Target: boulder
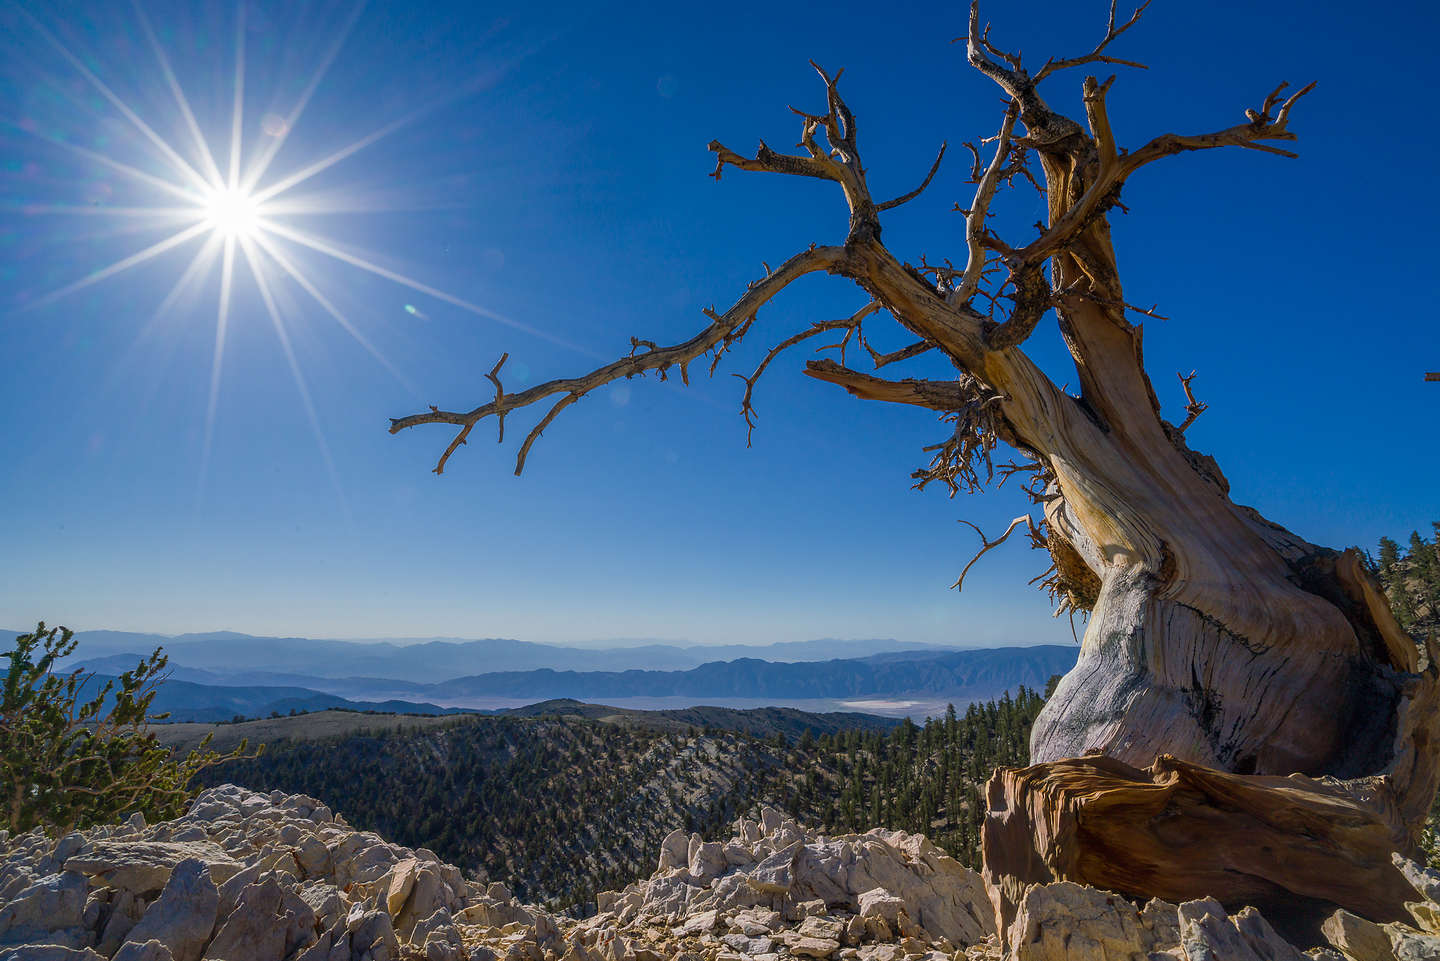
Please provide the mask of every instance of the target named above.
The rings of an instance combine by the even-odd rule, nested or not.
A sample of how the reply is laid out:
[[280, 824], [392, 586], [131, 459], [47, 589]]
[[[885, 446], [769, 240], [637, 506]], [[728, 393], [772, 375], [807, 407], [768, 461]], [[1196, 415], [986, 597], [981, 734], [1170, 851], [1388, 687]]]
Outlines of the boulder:
[[689, 859], [688, 868], [693, 879], [703, 884], [723, 874], [730, 865], [726, 857], [724, 845], [718, 842], [704, 842], [694, 847]]
[[1394, 957], [1399, 961], [1433, 961], [1440, 958], [1440, 937], [1419, 932], [1405, 926], [1391, 923], [1383, 926], [1390, 938]]
[[[172, 961], [198, 961], [215, 928], [219, 896], [205, 863], [197, 858], [190, 858], [176, 865], [158, 899], [152, 903], [126, 937], [129, 942], [157, 942], [163, 945]], [[147, 956], [143, 961], [157, 961]]]
[[278, 961], [287, 957], [298, 947], [308, 945], [314, 938], [314, 913], [294, 892], [284, 890], [273, 875], [246, 888], [241, 894], [233, 913], [224, 919], [204, 954], [204, 958], [228, 961]]
[[718, 915], [716, 911], [712, 910], [698, 913], [692, 916], [676, 929], [679, 936], [692, 936], [714, 931], [718, 924]]
[[[788, 892], [793, 883], [793, 867], [801, 845], [799, 841], [768, 856], [746, 875], [750, 885], [762, 892], [781, 894]], [[764, 809], [773, 813], [770, 808]]]
[[663, 839], [657, 867], [657, 871], [664, 872], [677, 867], [686, 866], [689, 860], [688, 849], [688, 837], [683, 830], [676, 829], [670, 833]]
[[833, 939], [809, 937], [799, 937], [791, 941], [789, 947], [792, 955], [820, 959], [828, 958], [840, 949], [840, 943]]
[[261, 881], [264, 872], [258, 863], [250, 865], [243, 870], [233, 875], [218, 887], [219, 903], [217, 910], [217, 917], [222, 918], [228, 917], [234, 910], [242, 894], [248, 887]]
[[1009, 950], [1007, 957], [1013, 961], [1066, 961], [1083, 958], [1087, 961], [1130, 961], [1137, 953], [1143, 958], [1150, 948], [1150, 942], [1137, 910], [1125, 899], [1114, 894], [1068, 882], [1028, 887], [1019, 903], [1014, 920], [1006, 933]]
[[414, 871], [414, 880], [408, 895], [398, 913], [394, 915], [396, 931], [407, 937], [418, 922], [429, 917], [439, 910], [448, 908], [452, 901], [452, 890], [434, 864], [424, 863]]
[[327, 928], [344, 917], [346, 910], [344, 901], [338, 889], [327, 883], [311, 882], [299, 888], [299, 896], [315, 914], [318, 923]]
[[188, 859], [197, 859], [205, 864], [212, 880], [217, 884], [222, 883], [245, 867], [222, 848], [212, 842], [164, 842], [132, 840], [128, 841], [97, 841], [86, 851], [69, 858], [64, 869], [90, 875], [94, 884], [124, 889], [143, 894], [163, 888], [175, 866]]
[[398, 916], [414, 886], [415, 876], [419, 868], [419, 861], [413, 857], [397, 863], [390, 874], [385, 901], [386, 907], [392, 918]]
[[1260, 961], [1310, 961], [1303, 952], [1282, 938], [1253, 906], [1247, 906], [1231, 916], [1230, 920]]
[[1381, 926], [1341, 908], [1329, 916], [1322, 924], [1322, 931], [1327, 940], [1345, 955], [1358, 961], [1396, 961], [1389, 934]]
[[858, 896], [859, 916], [866, 919], [879, 917], [892, 926], [898, 921], [898, 915], [906, 910], [905, 902], [900, 898], [892, 896], [884, 888], [874, 888]]
[[377, 910], [356, 912], [348, 923], [350, 956], [351, 961], [396, 961], [399, 957], [399, 945], [388, 913]]
[[1150, 942], [1159, 945], [1176, 945], [1180, 942], [1181, 930], [1177, 905], [1153, 897], [1140, 911], [1140, 921], [1149, 934]]
[[9, 947], [0, 947], [0, 961], [106, 961], [103, 957], [88, 947], [75, 949], [55, 944], [29, 944]]
[[723, 845], [723, 854], [728, 867], [744, 867], [754, 864], [756, 860], [755, 856], [750, 849], [741, 844], [732, 841]]
[[[87, 901], [87, 884], [84, 875], [68, 871], [43, 877], [24, 887], [0, 908], [0, 944], [17, 944], [42, 941], [55, 943], [56, 939], [42, 936], [50, 932], [80, 929]], [[70, 947], [82, 947], [78, 943]]]
[[144, 942], [136, 941], [127, 942], [114, 956], [110, 961], [172, 961], [172, 953], [164, 944], [157, 940], [149, 940]]
[[1181, 943], [1188, 961], [1262, 961], [1233, 924], [1224, 908], [1214, 898], [1187, 902], [1180, 905]]
[[307, 835], [294, 842], [293, 855], [307, 877], [314, 878], [322, 877], [334, 870], [329, 847], [320, 839], [313, 835]]
[[144, 900], [128, 890], [111, 891], [112, 896], [108, 906], [108, 914], [100, 927], [100, 935], [96, 949], [107, 958], [113, 956], [121, 946], [146, 909]]
[[444, 908], [440, 908], [428, 917], [416, 923], [411, 934], [410, 943], [418, 947], [428, 961], [468, 961], [459, 930], [455, 927], [450, 912]]

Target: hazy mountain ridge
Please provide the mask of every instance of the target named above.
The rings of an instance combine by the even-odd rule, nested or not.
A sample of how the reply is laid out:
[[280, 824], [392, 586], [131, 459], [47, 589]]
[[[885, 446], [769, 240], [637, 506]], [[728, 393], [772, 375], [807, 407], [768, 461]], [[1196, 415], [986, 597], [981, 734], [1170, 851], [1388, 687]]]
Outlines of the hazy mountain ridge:
[[[301, 687], [273, 686], [239, 686], [198, 684], [171, 677], [159, 686], [151, 711], [156, 714], [167, 714], [172, 722], [218, 722], [240, 717], [250, 718], [308, 712], [335, 708], [353, 711], [368, 711], [398, 714], [438, 715], [468, 713], [467, 709], [443, 706], [425, 702], [389, 699], [376, 701], [356, 701]], [[107, 682], [118, 680], [113, 676], [97, 672], [82, 689], [82, 695], [91, 697]]]
[[655, 644], [633, 647], [601, 648], [557, 645], [501, 638], [473, 639], [428, 639], [367, 641], [254, 636], [232, 632], [215, 632], [174, 636], [101, 630], [76, 632], [81, 656], [91, 660], [108, 656], [144, 654], [163, 646], [173, 665], [229, 675], [267, 671], [283, 664], [283, 675], [323, 678], [372, 677], [429, 684], [457, 677], [499, 671], [557, 670], [612, 671], [633, 669], [686, 670], [710, 662], [750, 657], [776, 662], [812, 661], [914, 651], [939, 652], [962, 649], [963, 645], [934, 646], [887, 639], [821, 639], [760, 645], [681, 645]]
[[960, 651], [934, 656], [894, 659], [884, 656], [803, 663], [776, 663], [750, 658], [708, 663], [687, 671], [629, 671], [587, 672], [543, 670], [524, 672], [496, 672], [460, 678], [427, 687], [427, 694], [441, 698], [494, 695], [594, 698], [650, 696], [832, 698], [917, 695], [954, 696], [965, 699], [991, 697], [1021, 685], [1043, 689], [1049, 677], [1074, 667], [1076, 648], [1057, 646]]
[[153, 729], [162, 744], [182, 752], [197, 746], [204, 736], [212, 736], [211, 746], [220, 753], [234, 749], [243, 740], [251, 745], [320, 740], [353, 736], [380, 737], [394, 732], [413, 734], [488, 717], [522, 719], [543, 717], [580, 719], [662, 733], [687, 733], [694, 730], [723, 730], [758, 738], [772, 738], [777, 734], [791, 741], [799, 741], [807, 731], [814, 737], [851, 731], [887, 733], [902, 723], [899, 719], [854, 712], [815, 713], [776, 707], [741, 710], [704, 706], [675, 710], [636, 710], [569, 700], [553, 700], [508, 710], [437, 716], [360, 713], [352, 709], [327, 709], [305, 714], [231, 722], [188, 722], [157, 725]]
[[[959, 704], [996, 697], [1021, 685], [1041, 690], [1050, 676], [1066, 672], [1075, 663], [1076, 649], [1059, 645], [930, 653], [926, 652], [885, 653], [865, 658], [802, 663], [770, 662], [752, 658], [713, 662], [685, 671], [560, 671], [494, 672], [429, 684], [374, 678], [322, 679], [290, 674], [245, 673], [236, 677], [288, 679], [292, 684], [250, 684], [212, 683], [226, 674], [176, 666], [157, 699], [155, 710], [170, 712], [175, 721], [215, 721], [336, 708], [359, 710], [441, 714], [469, 708], [489, 713], [507, 701], [570, 699], [593, 702], [614, 699], [679, 698], [694, 700], [838, 702], [848, 699], [925, 698], [936, 711], [946, 700]], [[103, 677], [134, 666], [138, 656], [131, 653], [75, 662]], [[886, 713], [908, 710], [901, 702]], [[292, 682], [312, 680], [319, 688]]]

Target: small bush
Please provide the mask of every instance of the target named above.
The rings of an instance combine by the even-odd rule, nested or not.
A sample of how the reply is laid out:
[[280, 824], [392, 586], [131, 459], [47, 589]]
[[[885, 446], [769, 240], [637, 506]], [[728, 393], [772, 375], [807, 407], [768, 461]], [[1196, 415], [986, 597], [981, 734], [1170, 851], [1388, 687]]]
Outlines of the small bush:
[[73, 632], [63, 627], [49, 629], [40, 621], [35, 632], [18, 636], [13, 650], [0, 656], [9, 660], [0, 701], [0, 822], [14, 834], [37, 827], [58, 834], [137, 811], [152, 821], [178, 817], [194, 794], [189, 784], [197, 772], [222, 761], [247, 756], [245, 742], [227, 756], [208, 749], [209, 737], [182, 759], [174, 756], [149, 729], [149, 722], [169, 715], [148, 713], [168, 660], [159, 647], [136, 667], [94, 689], [94, 673], [77, 670], [64, 675], [54, 672], [55, 663], [75, 652]]

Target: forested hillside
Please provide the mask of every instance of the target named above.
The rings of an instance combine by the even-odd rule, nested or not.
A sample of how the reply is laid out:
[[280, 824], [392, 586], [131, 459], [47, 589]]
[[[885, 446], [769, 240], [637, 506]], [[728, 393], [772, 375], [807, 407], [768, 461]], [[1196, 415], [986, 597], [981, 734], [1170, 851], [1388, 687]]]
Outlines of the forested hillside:
[[523, 897], [562, 906], [591, 901], [597, 890], [613, 889], [652, 872], [663, 836], [678, 826], [713, 836], [736, 817], [770, 803], [816, 828], [838, 831], [880, 826], [922, 831], [966, 863], [978, 864], [978, 789], [995, 765], [1026, 763], [1029, 728], [1044, 699], [1023, 687], [1019, 694], [930, 721], [923, 727], [907, 722], [887, 733], [855, 730], [789, 741], [779, 734], [766, 738], [712, 728], [670, 732], [572, 717], [466, 717], [422, 730], [396, 730], [277, 744], [260, 758], [232, 762], [203, 774], [206, 785], [232, 781], [257, 789], [307, 793], [323, 799], [355, 824], [411, 846], [428, 848], [467, 871], [508, 883]]
[[1417, 531], [1412, 531], [1404, 549], [1394, 540], [1388, 537], [1380, 539], [1378, 556], [1374, 568], [1391, 603], [1391, 608], [1402, 628], [1419, 638], [1433, 635], [1440, 642], [1440, 521], [1432, 524], [1434, 538], [1428, 541]]

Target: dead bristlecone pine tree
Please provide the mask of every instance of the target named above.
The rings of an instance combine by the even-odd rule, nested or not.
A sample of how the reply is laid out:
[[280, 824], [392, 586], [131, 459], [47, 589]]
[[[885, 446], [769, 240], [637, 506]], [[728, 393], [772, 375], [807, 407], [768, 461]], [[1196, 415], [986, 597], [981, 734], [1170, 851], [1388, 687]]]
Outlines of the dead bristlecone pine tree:
[[[744, 380], [742, 412], [753, 430], [752, 392], [765, 368], [785, 349], [817, 337], [838, 342], [837, 359], [808, 360], [804, 373], [863, 398], [937, 410], [950, 433], [915, 479], [968, 491], [1019, 471], [1038, 508], [992, 540], [981, 535], [981, 554], [1018, 530], [1054, 559], [1047, 585], [1062, 609], [1089, 613], [1080, 655], [1033, 727], [1031, 768], [999, 771], [990, 781], [983, 841], [987, 878], [1003, 932], [1026, 883], [1062, 878], [1171, 902], [1212, 895], [1227, 903], [1348, 909], [1379, 922], [1400, 919], [1410, 891], [1389, 858], [1397, 850], [1411, 855], [1437, 785], [1437, 665], [1398, 625], [1358, 551], [1320, 548], [1233, 501], [1215, 460], [1188, 447], [1184, 431], [1204, 408], [1182, 375], [1186, 417], [1178, 426], [1165, 418], [1143, 361], [1141, 319], [1156, 313], [1128, 304], [1108, 222], [1131, 175], [1183, 152], [1236, 147], [1291, 159], [1293, 113], [1310, 88], [1275, 87], [1233, 126], [1195, 135], [1164, 133], [1124, 150], [1112, 132], [1105, 102], [1113, 80], [1083, 79], [1084, 118], [1063, 116], [1043, 100], [1041, 87], [1092, 65], [1140, 66], [1115, 56], [1112, 45], [1141, 15], [1117, 23], [1113, 5], [1103, 41], [1087, 54], [1047, 60], [1036, 72], [993, 43], [970, 6], [967, 58], [1006, 98], [996, 134], [968, 148], [973, 195], [964, 202], [965, 247], [953, 261], [906, 263], [881, 241], [884, 212], [922, 195], [946, 151], [915, 190], [893, 199], [873, 197], [854, 118], [839, 89], [840, 74], [817, 66], [825, 97], [817, 113], [802, 113], [796, 153], [777, 152], [764, 143], [749, 157], [713, 141], [716, 180], [728, 169], [833, 181], [848, 206], [848, 228], [840, 243], [811, 245], [766, 272], [690, 339], [668, 346], [632, 337], [626, 354], [589, 372], [510, 393], [502, 385], [502, 358], [486, 376], [494, 399], [466, 411], [431, 410], [393, 420], [392, 433], [427, 423], [458, 429], [434, 470], [439, 473], [480, 420], [505, 416], [542, 401], [551, 406], [518, 447], [517, 474], [535, 441], [563, 409], [605, 384], [650, 372], [687, 379], [697, 361], [712, 373], [727, 351], [756, 328], [761, 307], [798, 278], [820, 271], [851, 280], [868, 298], [852, 316], [770, 335], [775, 346]], [[987, 217], [998, 190], [1043, 192], [1049, 215], [1034, 238], [998, 236]], [[1050, 310], [1074, 360], [1078, 397], [1057, 385], [1026, 355], [1026, 342]], [[883, 377], [846, 365], [846, 349], [874, 371], [935, 351], [954, 364], [959, 376], [943, 380]], [[908, 332], [908, 345], [886, 352], [874, 347], [872, 326], [890, 320]]]

